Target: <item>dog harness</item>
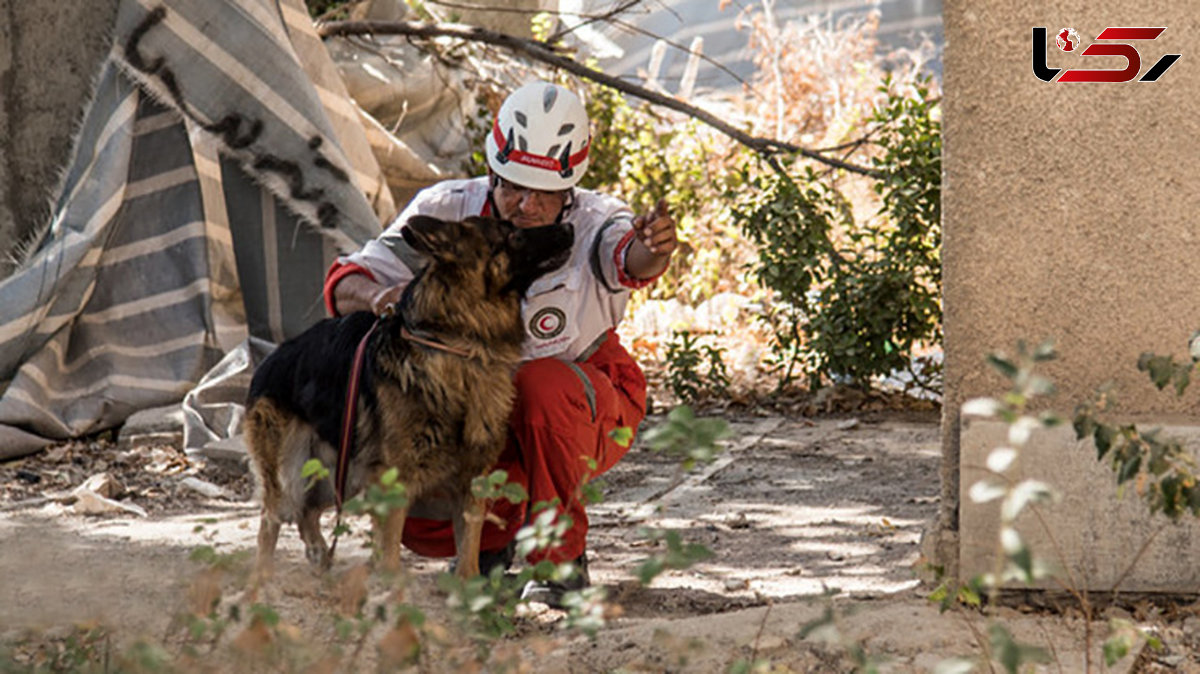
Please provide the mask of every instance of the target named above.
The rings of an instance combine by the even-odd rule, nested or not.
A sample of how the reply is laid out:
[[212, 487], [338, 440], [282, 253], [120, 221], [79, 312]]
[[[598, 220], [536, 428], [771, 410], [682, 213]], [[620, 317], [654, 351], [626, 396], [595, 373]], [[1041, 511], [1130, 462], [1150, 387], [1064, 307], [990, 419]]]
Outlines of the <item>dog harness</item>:
[[[386, 306], [357, 345], [347, 386], [335, 479], [335, 500], [337, 516], [337, 523], [330, 551], [331, 556], [336, 547], [342, 512], [350, 458], [357, 418], [357, 406], [368, 343], [383, 320], [391, 318], [397, 314], [398, 310], [395, 304]], [[400, 336], [404, 339], [428, 348], [441, 351], [464, 358], [472, 357], [468, 351], [448, 345], [435, 339], [416, 335], [409, 329], [401, 315]]]

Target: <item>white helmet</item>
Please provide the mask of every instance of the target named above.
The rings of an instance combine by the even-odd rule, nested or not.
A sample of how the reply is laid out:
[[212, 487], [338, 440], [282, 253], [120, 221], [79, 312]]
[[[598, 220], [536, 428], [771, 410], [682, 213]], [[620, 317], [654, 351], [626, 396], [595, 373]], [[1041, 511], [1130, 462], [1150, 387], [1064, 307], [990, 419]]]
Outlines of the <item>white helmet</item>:
[[525, 85], [510, 94], [499, 109], [492, 130], [486, 140], [487, 162], [492, 171], [507, 180], [522, 186], [542, 190], [561, 190], [575, 186], [587, 170], [591, 137], [586, 110], [577, 96], [565, 87], [542, 81], [536, 81]]

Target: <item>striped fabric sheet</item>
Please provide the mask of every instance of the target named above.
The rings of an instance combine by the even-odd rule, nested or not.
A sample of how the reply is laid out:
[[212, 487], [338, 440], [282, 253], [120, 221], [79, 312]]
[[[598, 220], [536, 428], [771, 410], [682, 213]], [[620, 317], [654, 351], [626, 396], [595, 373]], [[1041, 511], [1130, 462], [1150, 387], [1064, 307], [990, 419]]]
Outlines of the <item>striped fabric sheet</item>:
[[253, 337], [276, 343], [322, 318], [321, 287], [324, 270], [336, 255], [354, 249], [378, 231], [395, 209], [354, 110], [300, 0], [124, 0], [117, 15], [113, 50], [99, 69], [96, 89], [62, 180], [49, 229], [16, 272], [0, 284], [0, 459], [19, 456], [51, 442], [117, 426], [136, 410], [178, 402], [226, 354]]

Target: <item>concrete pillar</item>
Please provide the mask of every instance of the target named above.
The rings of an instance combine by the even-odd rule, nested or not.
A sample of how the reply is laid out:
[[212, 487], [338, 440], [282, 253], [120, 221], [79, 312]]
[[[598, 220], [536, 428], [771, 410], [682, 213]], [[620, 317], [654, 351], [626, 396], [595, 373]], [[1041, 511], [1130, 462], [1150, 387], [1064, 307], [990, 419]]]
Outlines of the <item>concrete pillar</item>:
[[14, 22], [13, 17], [13, 0], [0, 0], [0, 278], [6, 277], [12, 268], [6, 261], [13, 242], [17, 239], [17, 228], [11, 202], [10, 172], [11, 156], [10, 139], [13, 137], [9, 110], [14, 104], [10, 91], [14, 77], [12, 53]]
[[108, 49], [118, 0], [76, 0], [32, 3], [15, 0], [0, 0], [0, 278], [13, 270], [7, 262], [14, 243], [25, 238], [46, 222], [58, 176], [68, 159], [72, 137], [91, 92], [91, 84]]
[[[1007, 382], [983, 362], [987, 352], [1012, 349], [1016, 341], [1055, 338], [1061, 356], [1043, 370], [1058, 386], [1057, 396], [1041, 406], [1068, 413], [1105, 381], [1115, 383], [1121, 400], [1117, 412], [1123, 420], [1196, 426], [1196, 389], [1182, 399], [1155, 391], [1135, 364], [1143, 350], [1186, 356], [1186, 340], [1200, 325], [1200, 240], [1197, 218], [1200, 213], [1200, 123], [1193, 109], [1200, 92], [1193, 65], [1200, 59], [1200, 29], [1189, 5], [1136, 0], [1118, 5], [1077, 1], [1052, 5], [1030, 0], [995, 0], [946, 4], [944, 218], [945, 376], [943, 502], [941, 536], [933, 541], [941, 561], [967, 577], [990, 568], [995, 529], [976, 525], [996, 514], [967, 502], [968, 468], [979, 465], [1003, 434], [987, 424], [960, 423], [959, 408], [968, 398], [1003, 393]], [[1116, 484], [1110, 472], [1096, 469], [1095, 451], [1061, 431], [1036, 438], [1019, 470], [1081, 496], [1046, 511], [1052, 530], [1088, 533], [1076, 542], [1096, 559], [1105, 551], [1122, 553], [1079, 575], [1082, 584], [1104, 591], [1158, 522], [1143, 508], [1116, 507]], [[1108, 26], [1167, 26], [1157, 41], [1136, 41], [1144, 73], [1165, 53], [1183, 56], [1157, 83], [1065, 83], [1040, 81], [1033, 73], [1032, 28], [1047, 28], [1046, 54], [1049, 68], [1121, 69], [1126, 64], [1120, 56], [1083, 56], [1078, 53]], [[1155, 542], [1143, 559], [1154, 562], [1125, 578], [1125, 588], [1196, 591], [1187, 569], [1200, 549], [1200, 530], [1191, 519]], [[1054, 34], [1073, 27], [1081, 38], [1081, 48], [1069, 53], [1056, 48]], [[1080, 563], [1087, 558], [1070, 551], [1064, 556]], [[1161, 545], [1172, 546], [1176, 554], [1159, 554]], [[1054, 553], [1045, 544], [1039, 552], [1048, 557]], [[1130, 489], [1125, 501], [1138, 499]]]

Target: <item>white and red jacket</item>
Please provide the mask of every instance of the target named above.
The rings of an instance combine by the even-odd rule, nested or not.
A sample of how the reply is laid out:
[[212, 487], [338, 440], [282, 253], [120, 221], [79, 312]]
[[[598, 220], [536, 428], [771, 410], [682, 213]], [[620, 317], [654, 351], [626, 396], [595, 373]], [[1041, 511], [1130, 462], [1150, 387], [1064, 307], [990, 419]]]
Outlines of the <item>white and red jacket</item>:
[[[575, 188], [573, 203], [562, 220], [573, 225], [575, 240], [571, 257], [562, 268], [533, 282], [521, 307], [526, 328], [525, 359], [553, 357], [571, 361], [585, 361], [609, 329], [615, 329], [624, 315], [630, 291], [652, 283], [654, 279], [635, 279], [626, 272], [625, 257], [634, 236], [632, 211], [620, 200], [585, 189]], [[326, 306], [335, 315], [332, 299], [335, 284], [350, 273], [365, 273], [376, 282], [389, 286], [406, 284], [415, 276], [410, 264], [403, 259], [407, 252], [399, 232], [410, 217], [420, 214], [453, 221], [487, 213], [488, 178], [443, 181], [420, 192], [379, 237], [368, 242], [359, 252], [338, 258], [327, 274], [325, 285]]]

